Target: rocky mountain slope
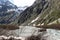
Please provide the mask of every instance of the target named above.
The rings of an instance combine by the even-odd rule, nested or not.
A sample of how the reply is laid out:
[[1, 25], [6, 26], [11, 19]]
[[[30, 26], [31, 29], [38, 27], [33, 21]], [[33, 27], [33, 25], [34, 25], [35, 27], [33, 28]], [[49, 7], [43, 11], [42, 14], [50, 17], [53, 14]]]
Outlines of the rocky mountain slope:
[[0, 24], [17, 24], [18, 20], [18, 16], [21, 14], [19, 13], [23, 11], [21, 10], [19, 10], [17, 6], [12, 3], [8, 0], [0, 0]]
[[[59, 23], [60, 14], [59, 16], [60, 12], [60, 0], [36, 0], [32, 6], [28, 7], [25, 11], [21, 13], [19, 22], [18, 23], [24, 25], [33, 25], [31, 26], [36, 25], [42, 25], [46, 24], [51, 25], [49, 24]], [[21, 22], [21, 20], [22, 20], [22, 21]], [[22, 24], [22, 23], [23, 23], [24, 24]]]

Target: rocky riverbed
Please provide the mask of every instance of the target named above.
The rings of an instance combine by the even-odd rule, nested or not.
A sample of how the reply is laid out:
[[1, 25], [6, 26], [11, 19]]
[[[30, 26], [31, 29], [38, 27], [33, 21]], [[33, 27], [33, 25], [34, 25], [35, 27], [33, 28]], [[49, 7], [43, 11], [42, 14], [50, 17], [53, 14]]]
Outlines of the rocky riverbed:
[[[60, 30], [51, 29], [43, 30], [43, 29], [30, 26], [20, 26], [20, 29], [14, 30], [10, 30], [0, 29], [0, 40], [5, 40], [3, 39], [8, 40], [60, 40]], [[42, 30], [44, 31], [41, 31]]]

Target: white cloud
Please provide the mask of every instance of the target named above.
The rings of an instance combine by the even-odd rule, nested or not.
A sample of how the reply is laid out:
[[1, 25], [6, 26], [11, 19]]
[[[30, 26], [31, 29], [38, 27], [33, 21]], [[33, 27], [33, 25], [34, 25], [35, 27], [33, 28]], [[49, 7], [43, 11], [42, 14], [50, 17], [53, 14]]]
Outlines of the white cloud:
[[[20, 6], [31, 6], [34, 2], [36, 0], [13, 0], [13, 1], [15, 5]], [[11, 1], [12, 1], [12, 0], [11, 0]]]

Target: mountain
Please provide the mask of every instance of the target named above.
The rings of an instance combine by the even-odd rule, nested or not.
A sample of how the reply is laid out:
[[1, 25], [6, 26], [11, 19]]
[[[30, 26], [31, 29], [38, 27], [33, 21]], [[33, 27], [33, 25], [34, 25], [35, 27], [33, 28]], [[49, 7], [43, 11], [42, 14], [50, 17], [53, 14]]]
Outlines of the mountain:
[[9, 10], [10, 9], [16, 9], [17, 7], [17, 6], [11, 3], [11, 2], [7, 0], [2, 0], [4, 1], [1, 0], [0, 3], [0, 12]]
[[[28, 26], [28, 22], [30, 22], [34, 19], [40, 14], [41, 14], [41, 11], [47, 9], [47, 8], [49, 4], [49, 2], [44, 0], [36, 0], [32, 6], [28, 7], [25, 11], [21, 13], [20, 17], [19, 24], [24, 23], [26, 20]], [[45, 6], [45, 7], [44, 8], [44, 6]], [[22, 21], [21, 22], [21, 20], [22, 20]]]
[[13, 24], [17, 23], [18, 18], [16, 18], [20, 15], [20, 11], [16, 10], [19, 8], [17, 6], [12, 3], [8, 0], [0, 0], [0, 24]]
[[48, 25], [53, 24], [60, 23], [60, 0], [36, 0], [33, 5], [27, 8], [26, 10], [22, 12], [20, 16], [20, 20], [17, 22], [21, 25], [26, 25], [24, 26], [29, 25], [33, 25], [31, 26], [38, 25]]

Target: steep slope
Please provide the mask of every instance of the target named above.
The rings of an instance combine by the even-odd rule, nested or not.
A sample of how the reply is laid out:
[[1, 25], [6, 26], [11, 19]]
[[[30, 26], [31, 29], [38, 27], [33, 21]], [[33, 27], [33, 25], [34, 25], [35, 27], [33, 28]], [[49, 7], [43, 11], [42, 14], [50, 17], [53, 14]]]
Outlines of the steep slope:
[[[21, 13], [19, 23], [20, 24], [26, 21], [30, 22], [34, 19], [40, 14], [42, 10], [46, 9], [48, 6], [48, 2], [44, 0], [40, 0], [39, 2], [36, 1], [32, 6], [27, 8], [26, 10]], [[46, 6], [44, 9], [45, 4]], [[22, 20], [22, 21], [21, 22], [21, 20]]]
[[[59, 19], [60, 18], [59, 13], [60, 15], [60, 0], [36, 0], [34, 4], [30, 7], [29, 7], [23, 12], [22, 13], [20, 16], [19, 24], [24, 23], [21, 25], [37, 25], [46, 24], [50, 24], [54, 21], [57, 20], [58, 21], [55, 23], [59, 23], [60, 22], [56, 19]], [[21, 22], [21, 20], [22, 20], [22, 21]]]

